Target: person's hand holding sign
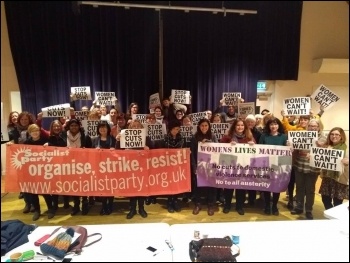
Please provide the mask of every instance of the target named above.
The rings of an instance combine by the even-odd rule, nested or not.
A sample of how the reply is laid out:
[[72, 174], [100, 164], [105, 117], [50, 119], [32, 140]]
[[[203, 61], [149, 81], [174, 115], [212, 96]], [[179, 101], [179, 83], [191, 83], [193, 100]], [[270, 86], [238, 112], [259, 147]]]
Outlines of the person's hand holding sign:
[[248, 141], [248, 144], [251, 146], [255, 145], [255, 142], [253, 141]]
[[37, 115], [37, 120], [41, 120], [43, 117], [43, 113], [41, 112], [40, 111]]
[[286, 145], [287, 146], [291, 147], [290, 148], [290, 151], [293, 152], [294, 150], [293, 146], [291, 142], [287, 140]]
[[347, 158], [343, 158], [341, 161], [341, 162], [344, 166], [348, 166], [349, 164], [349, 158], [345, 157]]
[[222, 106], [225, 100], [223, 97], [219, 102], [220, 102], [220, 106]]
[[230, 144], [234, 146], [234, 145], [238, 144], [236, 142], [232, 140], [230, 143]]

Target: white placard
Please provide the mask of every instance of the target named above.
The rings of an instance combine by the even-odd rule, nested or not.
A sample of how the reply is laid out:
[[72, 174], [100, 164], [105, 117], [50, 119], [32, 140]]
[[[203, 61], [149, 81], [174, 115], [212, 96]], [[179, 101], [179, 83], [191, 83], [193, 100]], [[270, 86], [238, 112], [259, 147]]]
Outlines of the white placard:
[[231, 125], [228, 123], [211, 123], [211, 130], [213, 134], [214, 134], [218, 141], [220, 141], [220, 140], [229, 128]]
[[68, 103], [64, 103], [66, 104], [62, 104], [51, 106], [45, 107], [41, 109], [42, 113], [43, 113], [43, 117], [70, 117], [70, 104]]
[[84, 120], [88, 120], [89, 111], [75, 111], [74, 113], [75, 119], [77, 119], [81, 121]]
[[80, 87], [71, 87], [71, 93], [73, 96], [73, 100], [92, 100], [90, 86], [82, 86]]
[[342, 150], [318, 147], [312, 147], [310, 153], [310, 166], [322, 169], [336, 171], [342, 171], [342, 165], [341, 161], [344, 157], [344, 151]]
[[172, 103], [185, 104], [189, 104], [191, 103], [190, 96], [190, 91], [184, 90], [178, 90], [172, 89], [171, 92], [171, 98], [170, 98]]
[[95, 94], [96, 105], [104, 105], [108, 106], [115, 105], [115, 92], [110, 92], [96, 91]]
[[318, 137], [318, 132], [316, 131], [288, 131], [288, 139], [292, 144], [293, 149], [298, 150], [310, 150], [312, 146], [316, 146], [315, 143], [317, 141]]
[[164, 139], [164, 137], [166, 134], [166, 126], [165, 124], [161, 124], [157, 123], [158, 124], [151, 124], [145, 125], [146, 129], [146, 133], [149, 138], [153, 141], [154, 140], [159, 140]]
[[189, 126], [182, 126], [181, 125], [180, 130], [182, 137], [184, 137], [186, 141], [186, 142], [190, 142], [190, 141], [192, 137], [195, 133], [197, 129], [197, 125], [193, 125]]
[[315, 90], [311, 97], [312, 98], [323, 107], [324, 107], [325, 110], [329, 109], [334, 106], [334, 104], [341, 98], [328, 88], [322, 84], [317, 90]]
[[[161, 106], [160, 97], [159, 98], [159, 93], [155, 93], [155, 94], [150, 95], [149, 100], [149, 109], [153, 109], [157, 106]], [[149, 112], [153, 113], [152, 111]]]
[[140, 123], [145, 124], [146, 122], [146, 118], [148, 114], [132, 114], [132, 120], [138, 120]]
[[240, 101], [241, 96], [241, 92], [223, 92], [222, 94], [223, 104], [221, 105], [226, 106], [237, 106], [239, 101]]
[[289, 98], [283, 99], [283, 109], [287, 116], [288, 115], [309, 115], [310, 113], [311, 105], [311, 101], [310, 97], [291, 97], [293, 98]]
[[191, 116], [192, 123], [193, 125], [197, 125], [201, 118], [202, 120], [203, 118], [207, 119], [207, 112], [205, 111], [206, 112], [201, 112], [189, 114], [190, 118]]
[[245, 119], [249, 114], [255, 115], [255, 103], [253, 102], [246, 102], [244, 103], [238, 103], [238, 114], [240, 117]]
[[82, 120], [81, 122], [84, 129], [85, 134], [89, 135], [90, 137], [94, 137], [98, 136], [97, 131], [97, 125], [102, 121], [98, 120]]
[[145, 147], [146, 143], [146, 130], [144, 129], [125, 129], [121, 131], [120, 142], [120, 148], [141, 148]]

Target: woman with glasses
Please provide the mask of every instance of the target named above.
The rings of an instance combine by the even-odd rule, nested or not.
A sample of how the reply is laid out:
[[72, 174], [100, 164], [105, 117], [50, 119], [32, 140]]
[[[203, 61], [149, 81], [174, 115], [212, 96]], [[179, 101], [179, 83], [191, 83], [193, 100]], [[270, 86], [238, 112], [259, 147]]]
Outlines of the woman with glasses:
[[157, 122], [155, 115], [156, 114], [147, 114], [146, 117], [146, 124], [156, 124]]
[[[312, 211], [314, 203], [315, 195], [315, 187], [318, 176], [321, 170], [310, 166], [310, 160], [309, 150], [294, 150], [295, 158], [295, 170], [296, 192], [296, 206], [291, 212], [292, 215], [296, 215], [304, 213], [304, 205], [306, 218], [312, 220], [313, 218]], [[323, 126], [320, 120], [315, 119], [311, 119], [308, 124], [307, 129], [309, 131], [317, 131], [318, 135], [318, 139], [314, 142], [315, 146], [320, 147], [324, 146], [326, 142], [326, 138], [323, 134]]]
[[[297, 124], [295, 125], [290, 125], [288, 117], [284, 111], [282, 109], [281, 113], [283, 118], [282, 117], [282, 122], [285, 133], [288, 133], [288, 131], [299, 131], [306, 130], [308, 124], [310, 119], [310, 115], [306, 115], [300, 116], [300, 117]], [[294, 162], [295, 158], [294, 156], [295, 154], [293, 153], [292, 169], [291, 174], [290, 181], [288, 185], [288, 193], [289, 197], [287, 205], [288, 210], [293, 210], [294, 208], [293, 197], [294, 193], [295, 181], [295, 169]]]
[[[320, 111], [315, 117], [310, 109], [310, 115], [304, 115], [300, 116], [298, 120], [295, 124], [296, 125], [291, 125], [290, 120], [284, 110], [281, 111], [283, 128], [284, 128], [285, 132], [288, 133], [288, 131], [299, 131], [306, 130], [309, 122], [311, 118], [320, 119], [323, 113], [323, 109], [324, 108], [320, 107]], [[293, 210], [294, 208], [293, 198], [295, 182], [295, 155], [293, 152], [292, 170], [289, 184], [288, 185], [288, 193], [289, 197], [287, 207], [289, 210]]]
[[[343, 167], [343, 172], [336, 171], [330, 170], [322, 170], [321, 177], [322, 181], [319, 192], [322, 197], [322, 201], [326, 210], [338, 205], [342, 204], [344, 199], [349, 199], [349, 178], [348, 165], [349, 161], [347, 157], [341, 160]], [[339, 127], [335, 127], [331, 129], [327, 137], [326, 146], [331, 149], [335, 149], [340, 150], [346, 152], [347, 148], [346, 141], [346, 137], [345, 133], [343, 129]]]
[[117, 115], [115, 119], [116, 119], [116, 123], [114, 123], [113, 127], [111, 129], [111, 134], [114, 138], [118, 135], [121, 130], [126, 129], [127, 125], [127, 122], [125, 114], [121, 113]]
[[176, 110], [176, 119], [180, 121], [181, 121], [184, 115], [184, 112], [181, 110]]

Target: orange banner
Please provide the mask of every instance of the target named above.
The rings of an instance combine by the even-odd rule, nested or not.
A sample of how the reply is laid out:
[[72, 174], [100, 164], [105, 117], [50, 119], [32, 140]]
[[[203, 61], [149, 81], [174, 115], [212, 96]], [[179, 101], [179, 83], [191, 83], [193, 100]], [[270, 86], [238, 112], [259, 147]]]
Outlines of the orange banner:
[[186, 149], [123, 150], [92, 149], [49, 147], [13, 144], [6, 147], [7, 151], [5, 186], [6, 192], [25, 192], [43, 194], [74, 195], [85, 196], [141, 196], [175, 194], [191, 191], [190, 160], [190, 149]]

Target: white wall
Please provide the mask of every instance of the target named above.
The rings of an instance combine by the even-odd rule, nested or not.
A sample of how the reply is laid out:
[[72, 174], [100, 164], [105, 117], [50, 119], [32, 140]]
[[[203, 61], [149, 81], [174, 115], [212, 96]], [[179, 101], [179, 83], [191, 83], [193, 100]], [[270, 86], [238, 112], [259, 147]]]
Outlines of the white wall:
[[[280, 116], [280, 112], [282, 108], [282, 102], [284, 98], [303, 96], [310, 94], [322, 84], [329, 88], [333, 91], [341, 98], [334, 107], [324, 113], [322, 120], [326, 131], [336, 126], [342, 127], [349, 135], [349, 74], [340, 74], [312, 73], [312, 63], [313, 59], [322, 58], [349, 58], [349, 4], [345, 1], [314, 1], [316, 2], [303, 1], [303, 6], [300, 47], [299, 77], [297, 81], [275, 81], [274, 101], [271, 110], [276, 116]], [[315, 102], [312, 107], [315, 112], [319, 109]]]

